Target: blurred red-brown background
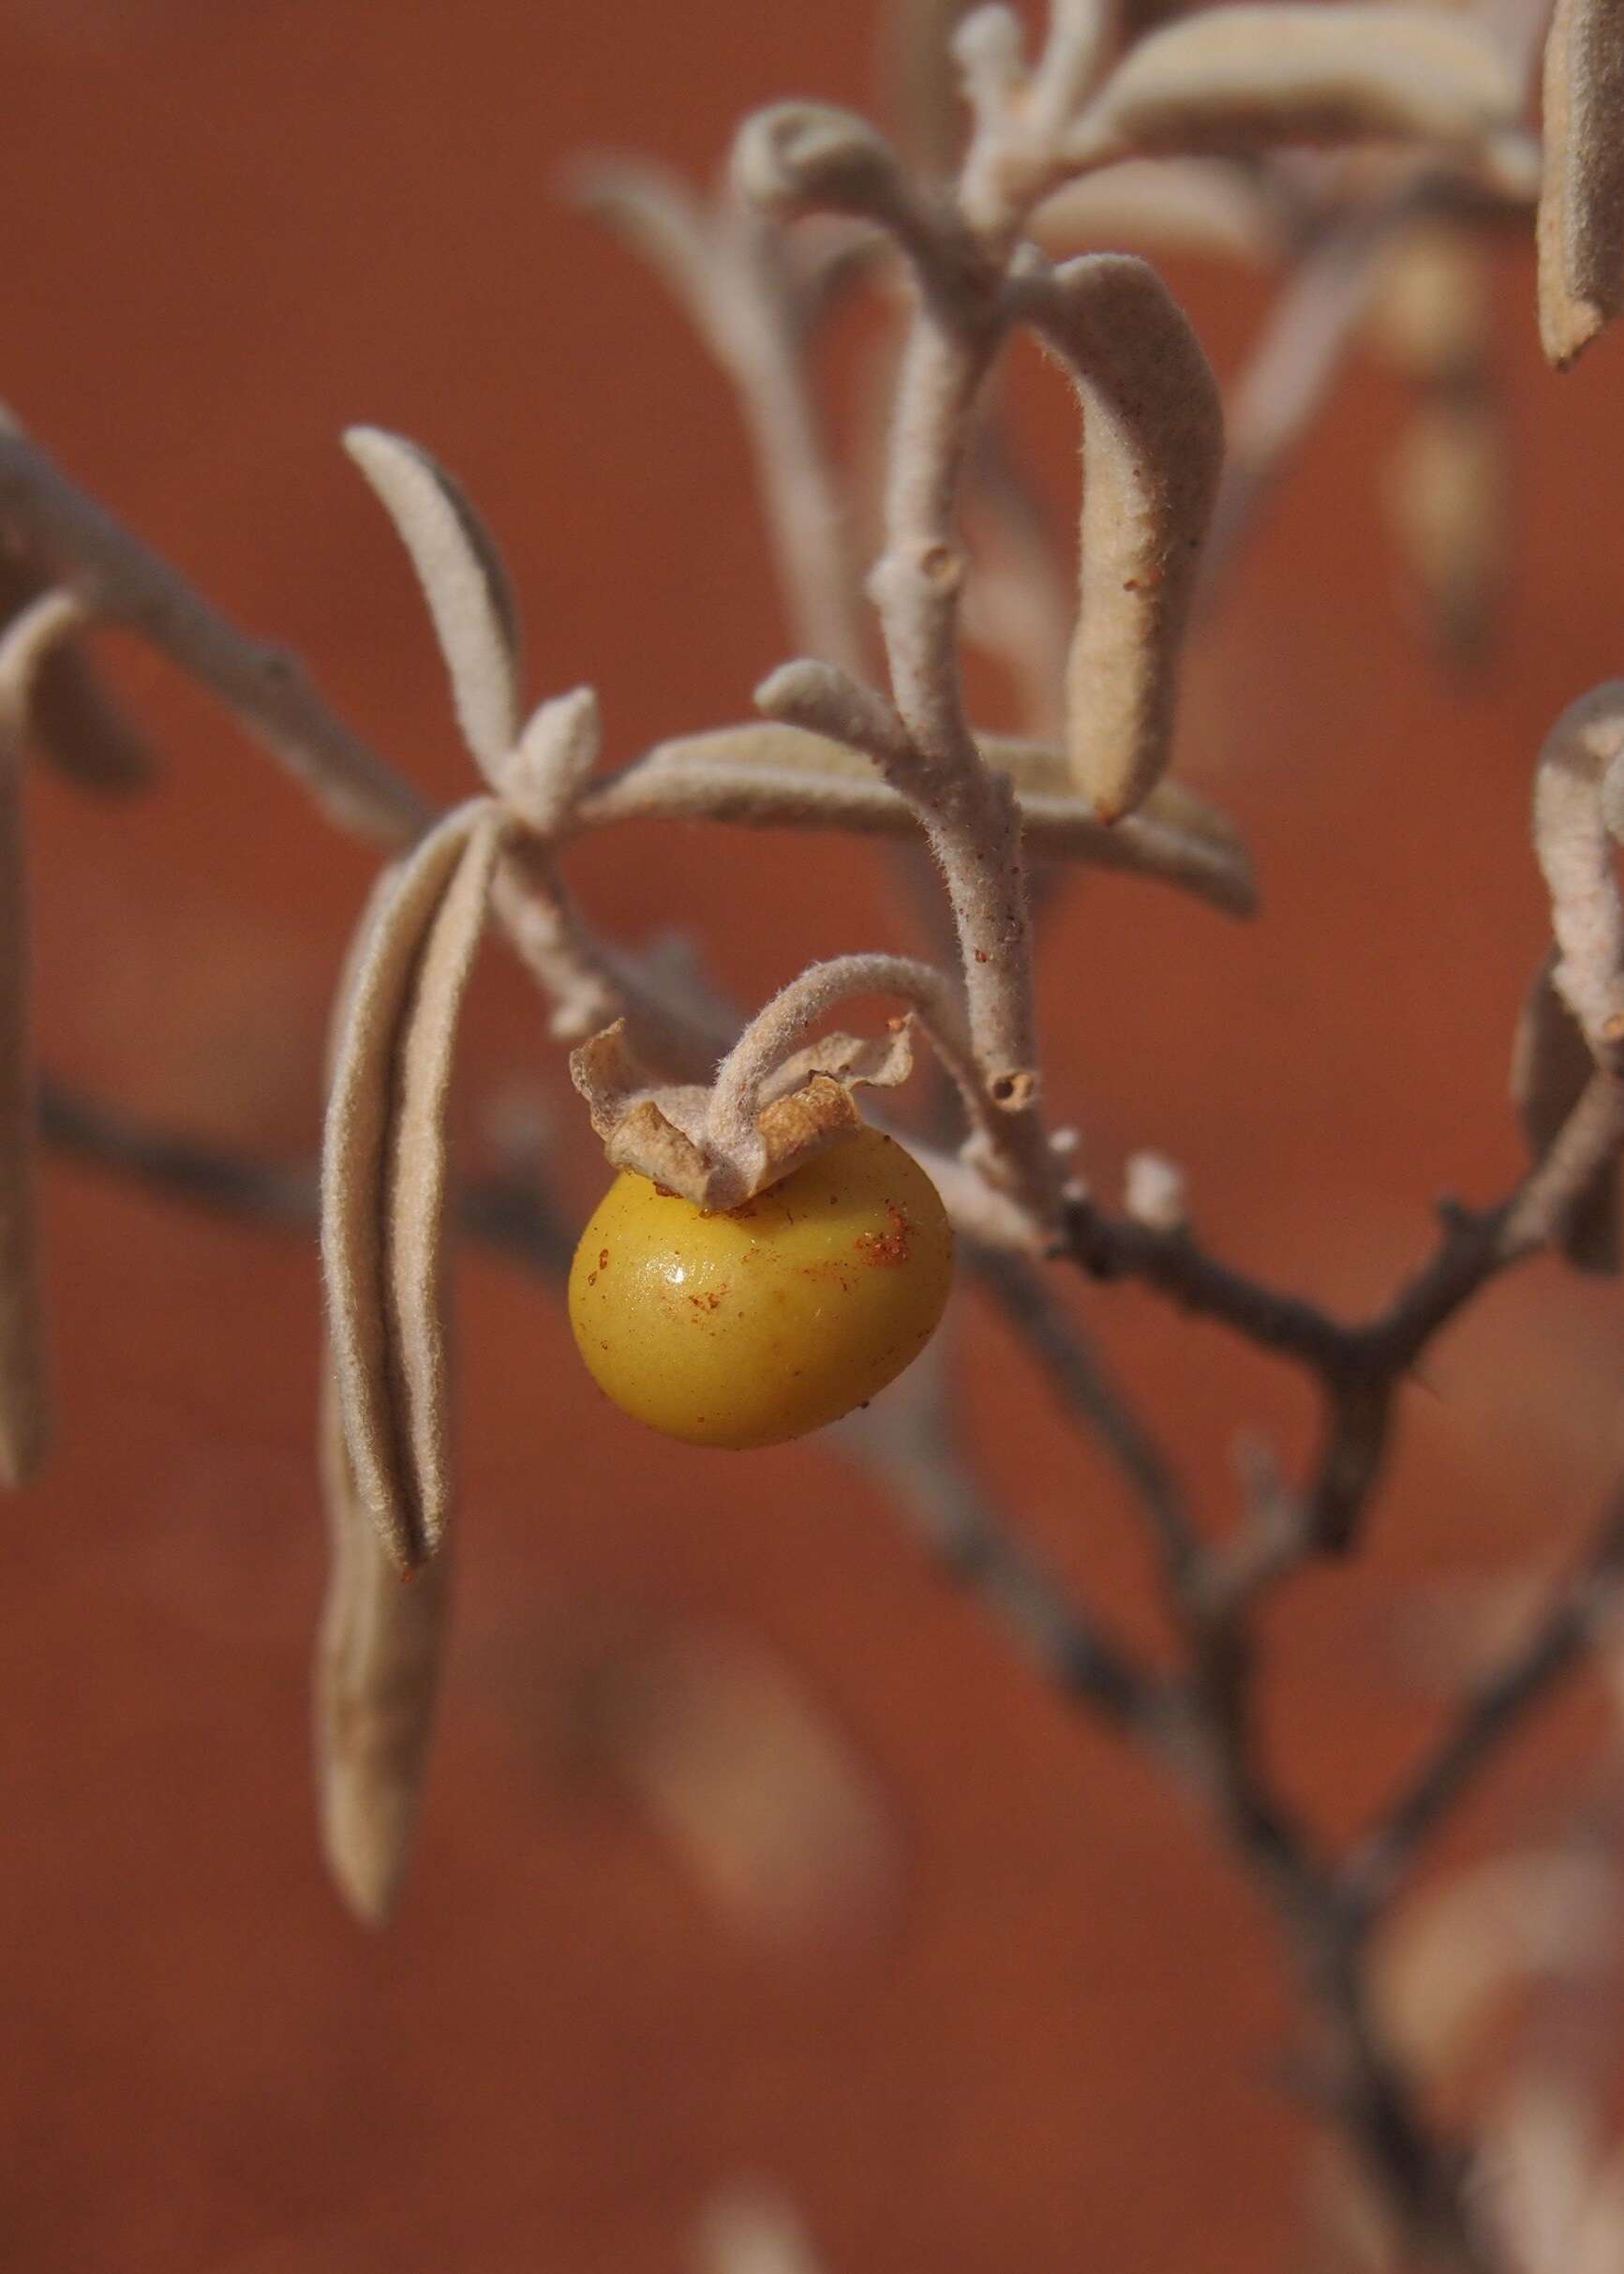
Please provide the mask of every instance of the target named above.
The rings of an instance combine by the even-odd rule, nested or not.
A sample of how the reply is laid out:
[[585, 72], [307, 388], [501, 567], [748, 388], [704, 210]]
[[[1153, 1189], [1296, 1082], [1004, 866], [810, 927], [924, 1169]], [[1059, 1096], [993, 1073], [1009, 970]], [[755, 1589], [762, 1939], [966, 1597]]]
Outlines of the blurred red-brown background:
[[[457, 1635], [420, 1852], [397, 1924], [371, 1938], [346, 1918], [320, 1871], [307, 1793], [305, 1667], [321, 1558], [309, 1440], [319, 1315], [314, 1254], [60, 1166], [45, 1192], [61, 1440], [46, 1479], [9, 1510], [2, 1566], [4, 2121], [0, 2260], [22, 2274], [673, 2274], [713, 2198], [752, 2177], [794, 2199], [834, 2269], [1230, 2271], [1279, 2263], [1295, 2228], [1304, 2121], [1276, 2087], [1289, 2015], [1269, 1929], [1192, 1819], [1111, 1743], [1045, 1696], [927, 1563], [880, 1493], [814, 1445], [733, 1459], [658, 1444], [598, 1403], [547, 1292], [484, 1256], [460, 1266], [465, 1514]], [[4, 0], [6, 396], [67, 467], [243, 621], [289, 640], [361, 728], [444, 799], [467, 783], [437, 663], [401, 557], [335, 440], [358, 416], [415, 434], [459, 471], [507, 546], [527, 614], [532, 691], [597, 683], [613, 756], [733, 715], [784, 647], [728, 393], [660, 290], [554, 194], [568, 153], [613, 144], [707, 175], [742, 108], [784, 92], [870, 99], [872, 0], [769, 9], [714, 0], [614, 8], [414, 0]], [[1528, 260], [1497, 263], [1517, 534], [1500, 644], [1469, 686], [1438, 671], [1409, 623], [1378, 495], [1400, 406], [1390, 380], [1356, 365], [1204, 636], [1190, 670], [1183, 762], [1253, 836], [1268, 907], [1250, 928], [1125, 880], [1088, 881], [1055, 921], [1044, 978], [1051, 1097], [1108, 1189], [1126, 1150], [1151, 1144], [1188, 1164], [1200, 1221], [1223, 1249], [1348, 1308], [1375, 1301], [1423, 1244], [1438, 1189], [1486, 1196], [1517, 1166], [1504, 1064], [1543, 920], [1525, 828], [1530, 756], [1555, 711], [1617, 664], [1623, 485], [1617, 341], [1558, 382], [1537, 361]], [[32, 802], [43, 1057], [55, 1073], [160, 1119], [279, 1156], [314, 1146], [328, 991], [370, 870], [205, 700], [142, 654], [108, 660], [168, 756], [161, 795], [98, 806], [41, 780]], [[1301, 1582], [1277, 1624], [1272, 1698], [1283, 1770], [1328, 1829], [1355, 1826], [1439, 1706], [1406, 1636], [1473, 1580], [1554, 1555], [1598, 1495], [1617, 1456], [1617, 1295], [1540, 1265], [1484, 1302], [1410, 1395], [1402, 1469], [1359, 1565]], [[719, 1887], [633, 1799], [590, 1721], [648, 1634], [725, 1640], [743, 1693], [843, 1761], [885, 1852], [834, 1902]], [[646, 830], [603, 837], [574, 869], [594, 916], [629, 939], [685, 924], [738, 995], [756, 998], [812, 955], [904, 937], [874, 858], [834, 842]], [[961, 1399], [1012, 1519], [1136, 1626], [1149, 1616], [1138, 1546], [1096, 1456], [1069, 1439], [993, 1321], [965, 1304]], [[1128, 1292], [1082, 1303], [1222, 1521], [1238, 1421], [1301, 1450], [1308, 1415], [1279, 1375]], [[498, 954], [479, 978], [458, 1088], [465, 1145], [516, 1100], [550, 1117], [566, 1204], [584, 1207], [599, 1177], [534, 1003]], [[1576, 1699], [1508, 1758], [1445, 1848], [1462, 1853], [1540, 1824], [1593, 1711]], [[1174, 281], [1229, 370], [1264, 307], [1263, 283], [1184, 265]], [[1035, 381], [1033, 451], [1064, 500], [1074, 462], [1067, 404]]]

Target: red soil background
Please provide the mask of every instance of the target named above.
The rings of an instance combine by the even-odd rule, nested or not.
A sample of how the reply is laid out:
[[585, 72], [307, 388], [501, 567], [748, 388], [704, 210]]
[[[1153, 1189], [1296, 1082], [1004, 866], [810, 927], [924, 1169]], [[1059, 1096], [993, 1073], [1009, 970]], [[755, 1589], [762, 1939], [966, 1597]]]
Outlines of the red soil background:
[[[752, 2174], [792, 2195], [838, 2274], [1243, 2270], [1279, 2263], [1296, 2229], [1306, 2121], [1276, 2087], [1289, 2019], [1270, 1928], [1199, 1826], [1139, 1767], [1042, 1692], [927, 1565], [881, 1494], [812, 1445], [731, 1460], [655, 1443], [595, 1401], [549, 1294], [485, 1257], [459, 1268], [466, 1496], [458, 1629], [419, 1859], [397, 1924], [380, 1937], [352, 1926], [321, 1877], [307, 1795], [305, 1666], [321, 1560], [309, 1442], [319, 1311], [314, 1254], [56, 1166], [46, 1184], [61, 1444], [45, 1479], [8, 1512], [0, 1599], [4, 1786], [0, 2262], [22, 2274], [675, 2274], [706, 2202]], [[769, 9], [714, 0], [607, 9], [414, 0], [7, 0], [0, 14], [6, 396], [68, 468], [240, 619], [298, 647], [335, 702], [442, 798], [469, 783], [414, 592], [383, 521], [335, 443], [357, 416], [413, 433], [457, 469], [507, 546], [529, 618], [533, 688], [601, 687], [612, 756], [734, 715], [783, 645], [729, 397], [658, 288], [554, 195], [566, 154], [609, 143], [708, 173], [743, 107], [785, 92], [869, 99], [871, 0]], [[1119, 879], [1076, 890], [1050, 938], [1044, 995], [1054, 1112], [1081, 1125], [1101, 1183], [1146, 1143], [1187, 1163], [1202, 1226], [1224, 1249], [1344, 1307], [1374, 1303], [1426, 1240], [1433, 1194], [1488, 1195], [1519, 1161], [1503, 1087], [1513, 1012], [1543, 933], [1525, 821], [1531, 755], [1557, 709], [1619, 662], [1619, 343], [1558, 382], [1536, 357], [1529, 261], [1513, 248], [1497, 268], [1518, 533], [1501, 642], [1469, 685], [1440, 673], [1415, 636], [1379, 511], [1378, 474], [1402, 409], [1391, 381], [1360, 366], [1305, 453], [1192, 663], [1183, 762], [1254, 837], [1269, 905], [1250, 928]], [[108, 657], [167, 755], [161, 795], [98, 807], [42, 780], [33, 802], [42, 1053], [57, 1074], [185, 1127], [282, 1155], [314, 1145], [328, 990], [371, 871], [208, 703], [143, 654]], [[1617, 1296], [1540, 1264], [1495, 1294], [1438, 1354], [1408, 1403], [1402, 1467], [1357, 1566], [1303, 1580], [1276, 1623], [1270, 1698], [1282, 1772], [1330, 1832], [1356, 1827], [1438, 1712], [1438, 1684], [1404, 1638], [1472, 1580], [1553, 1557], [1592, 1507], [1617, 1456]], [[811, 1921], [719, 1896], [634, 1802], [591, 1715], [640, 1631], [752, 1638], [873, 1792], [895, 1846], [891, 1876]], [[723, 981], [755, 998], [813, 954], [906, 938], [872, 855], [827, 842], [636, 830], [588, 847], [575, 873], [594, 914], [627, 937], [691, 922]], [[1014, 1521], [1138, 1629], [1151, 1620], [1139, 1545], [1095, 1456], [1070, 1441], [994, 1323], [966, 1301], [961, 1398]], [[1231, 1429], [1251, 1420], [1299, 1451], [1309, 1415], [1282, 1376], [1129, 1292], [1076, 1293], [1126, 1375], [1164, 1416], [1213, 1522], [1228, 1514]], [[554, 1118], [567, 1204], [585, 1207], [598, 1179], [532, 1000], [499, 954], [479, 978], [458, 1090], [469, 1148], [490, 1100], [528, 1093]], [[1513, 1751], [1444, 1844], [1445, 1858], [1515, 1839], [1544, 1820], [1598, 1709], [1572, 1698]], [[1174, 279], [1227, 370], [1265, 305], [1259, 282], [1181, 265]], [[1035, 454], [1065, 497], [1074, 446], [1066, 405], [1034, 384]]]

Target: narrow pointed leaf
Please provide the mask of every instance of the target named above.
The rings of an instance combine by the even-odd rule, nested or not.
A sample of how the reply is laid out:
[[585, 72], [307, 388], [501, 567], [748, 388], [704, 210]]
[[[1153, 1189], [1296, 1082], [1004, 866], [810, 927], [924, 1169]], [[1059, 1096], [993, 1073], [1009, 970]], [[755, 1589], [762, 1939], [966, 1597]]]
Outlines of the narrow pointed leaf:
[[1514, 125], [1520, 104], [1517, 80], [1504, 51], [1478, 26], [1429, 8], [1334, 5], [1218, 7], [1175, 22], [1135, 45], [1080, 123], [1067, 148], [1075, 164], [1097, 165], [1124, 156], [1255, 152], [1271, 144], [1413, 140], [1460, 145]]
[[493, 770], [513, 746], [519, 721], [519, 636], [516, 606], [496, 545], [454, 479], [417, 444], [378, 428], [355, 426], [345, 432], [345, 447], [390, 515], [417, 573], [450, 674], [457, 721], [469, 748], [487, 770]]
[[1624, 0], [1557, 0], [1545, 48], [1543, 84], [1544, 170], [1538, 216], [1539, 309], [1542, 344], [1550, 362], [1560, 369], [1572, 362], [1618, 311], [1624, 294]]
[[[882, 777], [868, 756], [828, 738], [776, 722], [763, 722], [673, 740], [590, 789], [577, 808], [577, 820], [589, 827], [644, 815], [709, 820], [755, 828], [806, 828], [897, 836], [917, 834], [918, 815]], [[977, 741], [984, 760], [1010, 777], [1017, 790], [1024, 843], [1035, 856], [1079, 860], [1172, 882], [1230, 913], [1250, 914], [1256, 905], [1255, 883], [1245, 846], [1229, 819], [1194, 792], [1166, 780], [1152, 791], [1139, 813], [1108, 826], [1073, 788], [1065, 756], [1037, 743], [985, 735]]]
[[320, 1453], [330, 1539], [329, 1580], [316, 1643], [314, 1713], [319, 1818], [323, 1851], [334, 1878], [350, 1908], [367, 1924], [381, 1924], [392, 1911], [409, 1857], [430, 1747], [450, 1588], [450, 1557], [442, 1554], [422, 1570], [405, 1576], [395, 1566], [358, 1493], [345, 1442], [336, 1388], [329, 1367], [322, 1385]]
[[707, 216], [682, 180], [668, 170], [639, 159], [605, 157], [580, 161], [570, 170], [566, 182], [578, 205], [606, 224], [659, 275], [676, 300], [693, 315], [708, 322], [713, 292], [712, 265], [716, 257]]
[[324, 1142], [321, 1249], [346, 1438], [360, 1496], [396, 1563], [410, 1567], [432, 1553], [443, 1533], [450, 1496], [442, 1248], [445, 1174], [444, 1109], [460, 1001], [484, 925], [503, 817], [492, 801], [479, 799], [453, 813], [380, 884], [358, 942], [335, 1060]]

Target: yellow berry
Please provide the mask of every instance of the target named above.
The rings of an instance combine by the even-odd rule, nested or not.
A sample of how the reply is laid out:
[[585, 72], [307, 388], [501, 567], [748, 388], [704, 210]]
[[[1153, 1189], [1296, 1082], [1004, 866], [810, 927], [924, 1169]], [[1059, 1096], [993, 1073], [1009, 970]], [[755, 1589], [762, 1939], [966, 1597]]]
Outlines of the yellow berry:
[[630, 1415], [686, 1442], [732, 1448], [761, 1446], [795, 1438], [837, 1418], [871, 1398], [917, 1356], [941, 1320], [951, 1280], [952, 1231], [934, 1185], [904, 1148], [882, 1133], [864, 1127], [736, 1210], [706, 1213], [631, 1171], [618, 1174], [585, 1230], [573, 1264], [569, 1290], [570, 1320], [584, 1361], [601, 1388]]

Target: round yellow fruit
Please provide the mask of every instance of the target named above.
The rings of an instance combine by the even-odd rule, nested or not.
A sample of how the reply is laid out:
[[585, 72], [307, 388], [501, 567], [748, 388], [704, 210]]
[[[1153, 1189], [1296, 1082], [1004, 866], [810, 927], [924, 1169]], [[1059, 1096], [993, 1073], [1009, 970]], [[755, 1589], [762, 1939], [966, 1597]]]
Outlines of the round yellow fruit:
[[941, 1319], [951, 1283], [953, 1234], [935, 1187], [912, 1157], [890, 1137], [866, 1128], [854, 1132], [738, 1209], [707, 1213], [632, 1172], [619, 1174], [588, 1225], [574, 1259], [569, 1288], [569, 1316], [583, 1359], [601, 1388], [628, 1414], [687, 1443], [738, 1449], [787, 1441], [832, 1421], [870, 1399], [918, 1355]]

